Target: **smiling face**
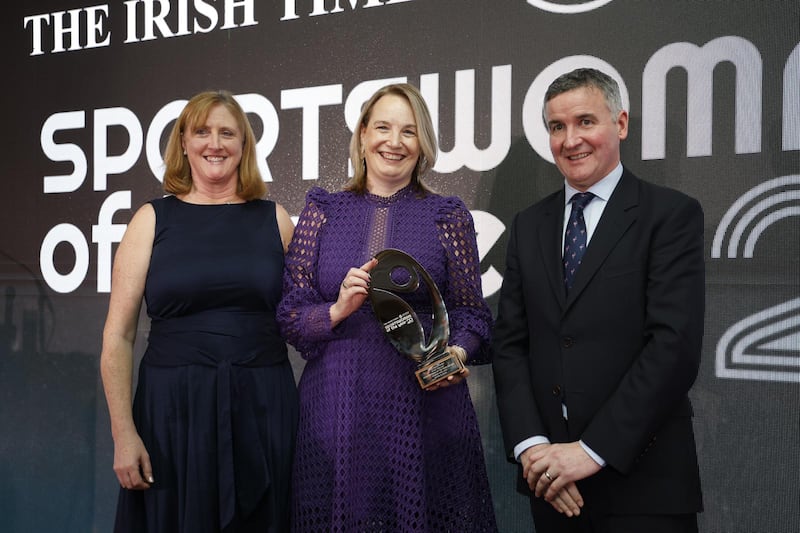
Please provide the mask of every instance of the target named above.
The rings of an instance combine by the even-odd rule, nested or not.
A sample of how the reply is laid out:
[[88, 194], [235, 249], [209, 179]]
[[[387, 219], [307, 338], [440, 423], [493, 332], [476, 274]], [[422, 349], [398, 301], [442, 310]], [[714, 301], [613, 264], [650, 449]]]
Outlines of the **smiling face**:
[[373, 106], [368, 121], [361, 129], [360, 137], [367, 169], [367, 189], [372, 193], [386, 196], [392, 194], [410, 183], [420, 155], [420, 146], [417, 134], [417, 127], [414, 115], [410, 105], [402, 96], [387, 94], [379, 99]]
[[628, 119], [627, 112], [623, 110], [615, 117], [610, 110], [602, 91], [590, 86], [586, 86], [558, 94], [545, 104], [545, 113], [549, 134], [550, 146], [556, 165], [572, 187], [581, 191], [585, 191], [612, 171], [620, 161], [620, 141], [627, 137]]
[[238, 181], [238, 169], [242, 156], [244, 137], [236, 120], [229, 110], [222, 105], [216, 105], [210, 109], [208, 116], [203, 124], [196, 124], [184, 131], [182, 139], [182, 144], [187, 156], [191, 169], [192, 179], [195, 184], [219, 187], [232, 184], [235, 188]]

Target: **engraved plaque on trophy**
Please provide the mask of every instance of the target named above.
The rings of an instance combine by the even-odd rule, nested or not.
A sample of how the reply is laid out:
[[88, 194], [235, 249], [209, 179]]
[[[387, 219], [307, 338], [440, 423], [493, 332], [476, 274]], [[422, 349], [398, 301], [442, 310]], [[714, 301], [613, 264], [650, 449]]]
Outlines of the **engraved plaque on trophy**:
[[[425, 389], [442, 380], [463, 370], [464, 365], [459, 356], [446, 351], [449, 338], [449, 322], [446, 308], [438, 288], [426, 270], [412, 257], [404, 252], [394, 249], [386, 249], [375, 255], [378, 263], [370, 272], [369, 296], [373, 311], [380, 322], [387, 338], [399, 352], [417, 363], [418, 367], [415, 373], [420, 386]], [[429, 339], [426, 343], [424, 330], [416, 312], [398, 293], [413, 293], [419, 290], [419, 279], [422, 278], [427, 289], [433, 312], [433, 323]], [[408, 277], [401, 282], [396, 281], [401, 275]]]

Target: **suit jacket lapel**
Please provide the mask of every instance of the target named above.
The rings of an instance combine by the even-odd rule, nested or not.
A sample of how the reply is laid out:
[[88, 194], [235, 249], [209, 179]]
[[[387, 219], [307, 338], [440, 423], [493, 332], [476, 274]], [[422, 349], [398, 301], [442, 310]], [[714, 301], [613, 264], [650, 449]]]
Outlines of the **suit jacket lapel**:
[[549, 282], [556, 298], [563, 310], [566, 300], [566, 294], [564, 284], [562, 260], [562, 239], [564, 204], [564, 191], [562, 186], [560, 193], [554, 195], [546, 207], [544, 222], [537, 230], [539, 234], [540, 252], [544, 262]]
[[581, 293], [593, 278], [616, 244], [637, 218], [639, 212], [634, 208], [639, 204], [637, 178], [625, 169], [622, 177], [604, 210], [587, 248], [566, 301], [567, 308], [579, 297]]

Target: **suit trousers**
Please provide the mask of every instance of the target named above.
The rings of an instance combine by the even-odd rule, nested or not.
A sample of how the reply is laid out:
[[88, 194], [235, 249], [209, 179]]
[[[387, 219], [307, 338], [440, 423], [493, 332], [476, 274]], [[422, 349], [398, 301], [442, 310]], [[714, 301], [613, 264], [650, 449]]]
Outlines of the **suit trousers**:
[[542, 498], [530, 497], [531, 509], [535, 526], [535, 533], [698, 533], [697, 517], [696, 513], [666, 515], [613, 515], [605, 514], [601, 510], [584, 507], [578, 517], [568, 517], [559, 513], [553, 509], [551, 505]]

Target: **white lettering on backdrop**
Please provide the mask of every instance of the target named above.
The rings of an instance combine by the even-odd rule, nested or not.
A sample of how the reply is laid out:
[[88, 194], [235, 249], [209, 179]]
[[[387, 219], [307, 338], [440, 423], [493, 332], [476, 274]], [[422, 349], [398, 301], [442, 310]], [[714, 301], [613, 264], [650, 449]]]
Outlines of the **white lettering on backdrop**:
[[[158, 141], [165, 129], [178, 115], [186, 101], [176, 100], [165, 104], [151, 119], [148, 128], [134, 111], [120, 106], [93, 110], [93, 142], [91, 148], [56, 141], [57, 132], [86, 128], [86, 111], [56, 112], [46, 119], [42, 127], [40, 141], [44, 155], [54, 163], [71, 163], [72, 169], [68, 174], [43, 176], [43, 193], [48, 194], [76, 192], [85, 182], [91, 156], [93, 172], [93, 191], [107, 191], [108, 176], [125, 173], [137, 163], [143, 152], [153, 177], [160, 180], [162, 162]], [[443, 124], [453, 124], [455, 141], [452, 149], [443, 153], [434, 170], [445, 175], [466, 168], [476, 171], [493, 170], [504, 160], [511, 146], [511, 119], [512, 65], [499, 65], [491, 68], [491, 93], [489, 103], [475, 101], [476, 70], [462, 70], [454, 73], [454, 117], [438, 117], [440, 73], [423, 74], [418, 78], [421, 91], [434, 110], [434, 124], [439, 134]], [[760, 92], [761, 60], [749, 42], [737, 37], [717, 38], [704, 47], [690, 47], [685, 43], [665, 45], [654, 54], [643, 74], [641, 115], [652, 119], [642, 131], [643, 159], [663, 158], [660, 140], [665, 133], [653, 130], [663, 112], [666, 69], [676, 67], [691, 69], [691, 77], [705, 79], [718, 63], [737, 56], [748, 59], [735, 61], [736, 79], [752, 80], [746, 86]], [[345, 122], [352, 131], [361, 103], [378, 87], [390, 82], [407, 81], [406, 76], [364, 81], [344, 96], [342, 84], [286, 89], [281, 92], [280, 111], [292, 112], [297, 109], [303, 114], [301, 151], [303, 179], [314, 180], [319, 178], [319, 145], [321, 137], [319, 111], [324, 106], [341, 106]], [[61, 221], [48, 232], [40, 249], [41, 267], [46, 284], [58, 292], [73, 292], [85, 279], [88, 266], [88, 240], [77, 227]], [[554, 78], [578, 65], [591, 64], [608, 72], [619, 81], [627, 105], [627, 86], [612, 65], [592, 56], [577, 56], [559, 59], [543, 70], [529, 86], [521, 113], [525, 137], [542, 159], [551, 160], [541, 116], [543, 88]], [[130, 208], [130, 191], [117, 191], [103, 202], [97, 223], [92, 229], [92, 242], [97, 244], [98, 263], [97, 292], [108, 292], [110, 284], [111, 245], [121, 238], [124, 226], [111, 223], [114, 212]], [[236, 96], [246, 112], [256, 115], [263, 123], [263, 133], [257, 144], [259, 166], [265, 181], [272, 181], [271, 172], [267, 161], [276, 145], [280, 130], [280, 116], [275, 105], [262, 95], [251, 93]], [[493, 214], [475, 211], [474, 215], [479, 236], [479, 252], [483, 258], [504, 231], [503, 225]], [[71, 246], [77, 258], [71, 272], [61, 275], [53, 266], [53, 251], [61, 243]], [[490, 139], [486, 147], [478, 148], [475, 138], [477, 121], [475, 109], [489, 108]], [[109, 128], [122, 128], [128, 133], [128, 146], [118, 155], [107, 154], [107, 136]], [[708, 100], [709, 84], [702, 91], [691, 83], [687, 89], [687, 110], [696, 110]], [[749, 153], [761, 150], [760, 135], [746, 139], [736, 134], [737, 151]], [[495, 269], [491, 268], [484, 274], [484, 291], [487, 296], [497, 291], [501, 280]], [[782, 117], [784, 134], [797, 131], [797, 117], [792, 115], [793, 106], [786, 106]], [[739, 118], [740, 107], [751, 108], [740, 103], [736, 110], [736, 124], [750, 124], [752, 130], [761, 131], [762, 125], [755, 115]], [[793, 103], [798, 91], [796, 81], [782, 85], [789, 93], [783, 98]], [[798, 54], [796, 49], [787, 60], [786, 72], [795, 72]], [[684, 66], [688, 48], [704, 59]], [[707, 150], [686, 153], [688, 158], [706, 155]], [[797, 143], [784, 139], [783, 147], [791, 149]], [[760, 101], [761, 94], [746, 96], [752, 101]], [[719, 52], [721, 48], [740, 52]]]

